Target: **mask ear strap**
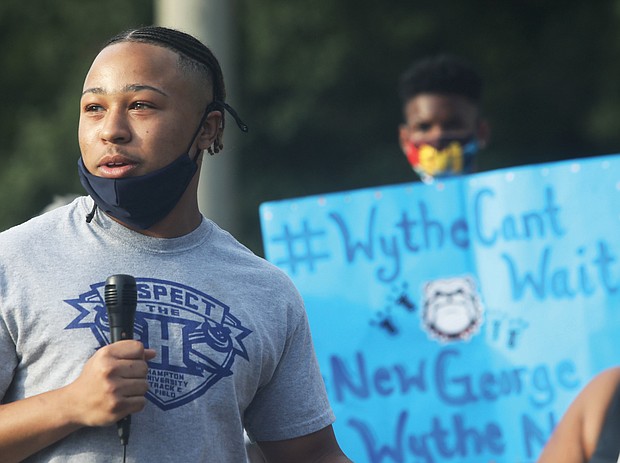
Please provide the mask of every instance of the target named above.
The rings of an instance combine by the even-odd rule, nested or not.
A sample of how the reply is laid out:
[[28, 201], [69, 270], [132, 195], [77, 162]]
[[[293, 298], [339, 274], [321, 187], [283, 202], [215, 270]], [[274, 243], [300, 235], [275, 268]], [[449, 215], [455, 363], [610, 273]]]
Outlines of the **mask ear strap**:
[[[191, 147], [203, 126], [203, 125], [207, 118], [209, 114], [214, 108], [209, 104], [205, 110], [197, 127], [193, 135], [190, 140], [190, 142], [187, 148], [184, 152], [189, 154]], [[194, 161], [197, 162], [198, 154], [201, 152], [198, 148], [196, 154], [194, 157]]]

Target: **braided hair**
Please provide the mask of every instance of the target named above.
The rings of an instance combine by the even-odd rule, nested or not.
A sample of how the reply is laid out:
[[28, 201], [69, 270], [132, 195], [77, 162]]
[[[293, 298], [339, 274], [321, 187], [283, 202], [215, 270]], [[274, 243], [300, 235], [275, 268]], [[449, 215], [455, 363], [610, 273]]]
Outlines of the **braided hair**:
[[135, 42], [151, 44], [169, 49], [179, 55], [179, 64], [182, 69], [197, 72], [204, 76], [213, 89], [213, 101], [208, 106], [203, 119], [207, 116], [208, 112], [215, 109], [220, 110], [222, 114], [221, 125], [213, 145], [207, 149], [210, 154], [218, 153], [223, 147], [222, 139], [225, 121], [225, 109], [233, 116], [242, 131], [247, 132], [247, 127], [238, 117], [236, 113], [229, 105], [225, 103], [226, 93], [223, 75], [220, 64], [210, 49], [195, 37], [175, 29], [157, 26], [147, 26], [121, 32], [110, 39], [104, 44], [103, 49], [115, 43], [126, 42]]

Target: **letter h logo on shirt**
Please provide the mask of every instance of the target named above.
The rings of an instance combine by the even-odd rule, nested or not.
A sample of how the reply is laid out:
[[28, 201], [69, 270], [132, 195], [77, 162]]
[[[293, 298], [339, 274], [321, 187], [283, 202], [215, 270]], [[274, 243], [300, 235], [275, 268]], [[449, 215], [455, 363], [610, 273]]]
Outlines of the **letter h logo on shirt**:
[[[140, 289], [134, 329], [135, 338], [141, 340], [145, 346], [156, 351], [156, 356], [149, 364], [148, 378], [150, 389], [146, 397], [162, 409], [166, 410], [178, 407], [203, 395], [211, 386], [224, 377], [232, 375], [232, 366], [237, 356], [250, 360], [243, 341], [252, 331], [244, 327], [238, 319], [230, 313], [230, 308], [208, 295], [183, 285], [167, 281], [143, 278], [135, 278]], [[65, 302], [81, 312], [65, 329], [89, 328], [102, 346], [109, 343], [109, 329], [103, 295], [104, 281], [91, 285], [91, 290]], [[202, 310], [196, 301], [204, 301]], [[187, 294], [187, 298], [180, 298], [178, 294]], [[179, 301], [192, 301], [186, 305]]]

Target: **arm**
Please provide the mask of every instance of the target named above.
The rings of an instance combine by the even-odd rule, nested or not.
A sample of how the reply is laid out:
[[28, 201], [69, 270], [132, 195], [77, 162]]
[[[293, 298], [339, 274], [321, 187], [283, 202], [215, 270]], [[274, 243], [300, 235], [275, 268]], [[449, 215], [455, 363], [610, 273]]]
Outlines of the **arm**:
[[586, 463], [594, 453], [603, 424], [606, 412], [616, 388], [620, 380], [620, 368], [614, 368], [605, 371], [596, 376], [580, 393], [569, 407], [551, 436], [539, 458], [538, 463], [553, 463], [557, 462], [570, 463]]
[[292, 439], [277, 441], [263, 441], [258, 443], [266, 459], [270, 463], [287, 463], [293, 461], [297, 463], [351, 463], [339, 447], [334, 434], [332, 426], [328, 426], [320, 430], [308, 435]]
[[11, 403], [0, 405], [0, 454], [4, 463], [17, 462], [58, 441], [75, 431], [85, 426], [105, 426], [110, 425], [127, 415], [142, 410], [145, 404], [145, 394], [148, 389], [146, 361], [154, 357], [154, 351], [145, 349], [139, 341], [122, 341], [99, 349], [85, 365], [81, 374], [74, 382], [62, 388]]

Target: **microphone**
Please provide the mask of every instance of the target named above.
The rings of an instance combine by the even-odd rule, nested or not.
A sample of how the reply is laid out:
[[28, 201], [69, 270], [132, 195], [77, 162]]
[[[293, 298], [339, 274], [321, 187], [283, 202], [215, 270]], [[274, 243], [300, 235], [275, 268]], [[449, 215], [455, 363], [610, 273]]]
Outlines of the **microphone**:
[[[137, 300], [137, 291], [135, 277], [124, 274], [110, 275], [105, 281], [104, 298], [108, 316], [111, 343], [127, 339], [133, 339], [134, 331], [134, 323]], [[118, 434], [122, 445], [126, 447], [129, 437], [130, 430], [131, 414], [117, 422]]]

